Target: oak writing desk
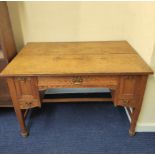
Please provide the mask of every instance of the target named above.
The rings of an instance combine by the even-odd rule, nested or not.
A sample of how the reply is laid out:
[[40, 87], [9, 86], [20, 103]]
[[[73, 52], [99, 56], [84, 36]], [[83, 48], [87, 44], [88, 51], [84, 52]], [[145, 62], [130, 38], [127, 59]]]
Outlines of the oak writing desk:
[[8, 65], [2, 72], [0, 75], [6, 77], [17, 118], [19, 122], [22, 136], [27, 136], [28, 132], [25, 123], [25, 115], [23, 110], [35, 107], [41, 107], [42, 100], [42, 96], [40, 92], [43, 92], [49, 88], [97, 88], [101, 87], [110, 89], [112, 93], [112, 100], [116, 106], [120, 105], [128, 108], [132, 108], [132, 112], [130, 112], [131, 118], [131, 125], [129, 131], [129, 135], [134, 135], [136, 124], [140, 111], [148, 75], [154, 73], [150, 68], [126, 41], [107, 41], [105, 42], [88, 42], [48, 43], [28, 43], [21, 51]]

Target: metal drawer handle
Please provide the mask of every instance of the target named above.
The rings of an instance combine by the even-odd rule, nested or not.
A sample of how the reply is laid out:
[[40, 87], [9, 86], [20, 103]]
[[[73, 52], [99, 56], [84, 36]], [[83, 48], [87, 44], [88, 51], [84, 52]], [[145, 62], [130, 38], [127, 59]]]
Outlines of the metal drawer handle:
[[73, 77], [72, 81], [73, 83], [73, 84], [77, 85], [82, 84], [83, 80], [83, 78], [81, 77]]
[[129, 100], [127, 99], [122, 99], [122, 100], [124, 104], [128, 104], [129, 102]]

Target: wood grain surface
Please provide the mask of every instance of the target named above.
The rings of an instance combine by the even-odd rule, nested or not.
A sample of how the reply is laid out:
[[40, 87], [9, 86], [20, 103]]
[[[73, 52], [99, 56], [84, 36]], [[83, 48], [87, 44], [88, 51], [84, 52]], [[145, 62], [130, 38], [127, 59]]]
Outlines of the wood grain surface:
[[149, 74], [153, 73], [151, 69], [130, 45], [127, 41], [107, 41], [105, 42], [66, 42], [48, 43], [44, 42], [40, 43], [28, 43], [21, 51], [2, 72], [0, 76], [39, 76], [52, 75], [87, 74]]

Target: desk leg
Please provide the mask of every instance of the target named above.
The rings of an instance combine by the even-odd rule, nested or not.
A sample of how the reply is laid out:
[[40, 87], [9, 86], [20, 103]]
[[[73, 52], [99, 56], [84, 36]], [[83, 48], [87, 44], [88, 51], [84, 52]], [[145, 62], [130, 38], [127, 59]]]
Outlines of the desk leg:
[[13, 104], [17, 119], [19, 123], [20, 127], [20, 132], [23, 137], [29, 136], [28, 135], [28, 131], [25, 125], [25, 122], [23, 114], [21, 108], [20, 110], [20, 106], [17, 99], [16, 89], [14, 81], [12, 78], [8, 78], [7, 80], [9, 88], [10, 93], [12, 100]]
[[17, 118], [19, 122], [21, 131], [21, 135], [24, 137], [28, 136], [28, 131], [25, 125], [25, 120], [24, 115], [21, 110], [28, 109], [36, 107], [40, 107], [41, 106], [40, 102], [39, 91], [37, 85], [37, 78], [35, 77], [9, 77], [11, 78], [7, 78], [7, 80], [13, 104], [16, 114]]
[[136, 100], [135, 98], [136, 103], [135, 101], [135, 107], [134, 105], [133, 111], [131, 115], [131, 123], [129, 131], [129, 133], [132, 137], [133, 135], [134, 137], [135, 133], [136, 126], [140, 112], [143, 100], [143, 98], [144, 94], [147, 81], [147, 76], [142, 76], [139, 80], [139, 82], [137, 82], [136, 91], [136, 96], [135, 94], [136, 98], [135, 96]]
[[134, 136], [135, 134], [136, 125], [140, 111], [140, 108], [134, 108], [131, 116], [131, 122], [130, 126], [129, 133], [130, 136]]
[[[29, 134], [25, 124], [25, 120], [23, 115], [22, 110], [15, 106], [14, 107], [16, 115], [17, 118], [20, 126], [20, 133], [23, 137], [27, 137], [28, 135]], [[14, 104], [14, 103], [13, 102], [13, 104]]]

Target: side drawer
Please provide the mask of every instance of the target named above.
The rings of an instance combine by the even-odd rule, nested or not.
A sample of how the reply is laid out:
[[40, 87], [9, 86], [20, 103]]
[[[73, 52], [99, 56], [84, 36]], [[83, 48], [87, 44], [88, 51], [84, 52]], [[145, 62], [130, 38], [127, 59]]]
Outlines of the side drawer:
[[102, 87], [114, 89], [117, 87], [119, 81], [117, 76], [66, 76], [60, 77], [57, 76], [53, 77], [38, 77], [38, 85], [39, 89], [56, 88], [62, 88], [66, 87], [67, 88], [72, 87], [70, 88], [85, 87]]

